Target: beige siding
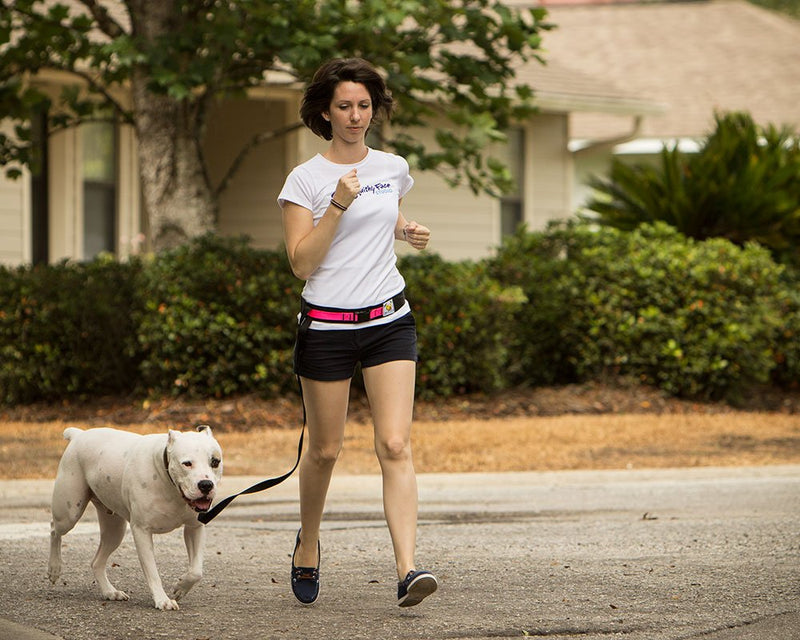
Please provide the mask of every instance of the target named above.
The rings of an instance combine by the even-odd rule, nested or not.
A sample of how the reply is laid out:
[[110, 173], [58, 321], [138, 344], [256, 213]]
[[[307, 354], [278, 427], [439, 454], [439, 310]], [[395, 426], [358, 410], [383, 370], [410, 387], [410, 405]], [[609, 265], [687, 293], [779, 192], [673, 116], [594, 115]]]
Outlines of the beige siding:
[[49, 260], [54, 263], [66, 258], [73, 259], [83, 257], [83, 196], [80, 175], [81, 158], [80, 137], [76, 129], [68, 129], [57, 133], [51, 137], [49, 147], [50, 160], [49, 179], [50, 232], [49, 243]]
[[124, 259], [134, 254], [140, 253], [144, 248], [144, 238], [142, 234], [141, 191], [135, 131], [132, 126], [120, 126], [118, 134], [118, 183], [117, 206], [118, 219], [117, 228], [118, 237], [117, 242], [119, 257]]
[[587, 183], [595, 176], [607, 176], [612, 157], [608, 147], [603, 147], [587, 151], [582, 151], [574, 154], [575, 178], [572, 190], [572, 201], [576, 210], [584, 208], [593, 195], [592, 190]]
[[[0, 264], [13, 266], [31, 261], [31, 242], [30, 223], [31, 219], [30, 198], [30, 178], [28, 172], [23, 169], [23, 174], [20, 178], [13, 180], [6, 177], [5, 171], [7, 167], [0, 167]], [[13, 135], [13, 124], [10, 120], [0, 121], [0, 132], [6, 135]]]
[[572, 213], [572, 158], [568, 148], [568, 121], [566, 116], [562, 114], [549, 115], [544, 114], [533, 117], [529, 126], [526, 145], [526, 164], [524, 186], [525, 212], [525, 221], [531, 230], [542, 230], [550, 220], [568, 218]]
[[12, 266], [30, 262], [31, 258], [30, 239], [30, 179], [26, 171], [22, 177], [16, 180], [6, 178], [4, 170], [0, 169], [0, 264]]
[[[449, 260], [477, 259], [487, 256], [499, 240], [499, 212], [496, 202], [487, 196], [476, 197], [467, 187], [451, 188], [437, 174], [416, 172], [414, 176], [415, 184], [403, 201], [402, 212], [409, 221], [414, 220], [430, 228], [432, 233], [429, 250]], [[398, 248], [399, 253], [413, 251], [401, 244]]]
[[[432, 234], [428, 250], [450, 260], [479, 259], [488, 256], [500, 241], [499, 204], [494, 198], [484, 195], [476, 196], [467, 186], [451, 187], [437, 173], [416, 171], [412, 169], [415, 184], [403, 200], [402, 209], [405, 218], [410, 221], [414, 220], [430, 228]], [[434, 130], [433, 126], [425, 131], [415, 130], [411, 132], [420, 139], [431, 149], [435, 149]], [[398, 243], [398, 254], [414, 251], [403, 243]]]
[[[489, 255], [501, 242], [499, 201], [487, 195], [476, 196], [466, 187], [452, 189], [435, 174], [415, 174], [416, 184], [404, 203], [404, 213], [408, 219], [416, 218], [432, 229], [431, 249], [449, 260], [480, 259]], [[565, 114], [540, 114], [533, 117], [526, 128], [524, 152], [524, 171], [521, 188], [525, 221], [531, 230], [543, 229], [550, 220], [569, 217], [572, 213], [572, 157], [568, 150], [568, 120]], [[513, 163], [506, 145], [491, 150], [491, 155], [509, 164]]]
[[297, 151], [296, 153], [297, 161], [287, 166], [287, 174], [295, 166], [309, 159], [318, 153], [322, 154], [326, 152], [330, 146], [330, 142], [312, 133], [309, 129], [303, 128], [297, 132]]
[[[280, 212], [276, 200], [287, 171], [289, 135], [276, 139], [262, 143], [249, 154], [221, 196], [218, 230], [220, 234], [234, 236], [245, 235], [251, 237], [253, 246], [264, 248], [277, 248], [283, 239]], [[241, 149], [257, 134], [276, 129], [284, 125], [286, 104], [275, 101], [236, 100], [223, 105], [211, 116], [205, 143], [214, 152], [208, 154], [209, 172], [213, 184], [217, 184]]]

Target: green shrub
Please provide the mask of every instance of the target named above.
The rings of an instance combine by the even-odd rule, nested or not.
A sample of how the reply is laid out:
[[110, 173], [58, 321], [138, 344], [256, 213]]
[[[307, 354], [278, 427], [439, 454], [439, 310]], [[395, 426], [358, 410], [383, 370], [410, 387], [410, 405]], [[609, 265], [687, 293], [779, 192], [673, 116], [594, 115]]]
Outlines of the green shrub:
[[[631, 233], [574, 222], [531, 233], [522, 230], [506, 241], [492, 260], [452, 263], [433, 255], [417, 254], [398, 261], [417, 322], [419, 342], [418, 395], [427, 399], [473, 392], [488, 392], [518, 384], [541, 385], [596, 379], [608, 374], [629, 376], [677, 395], [701, 399], [736, 398], [753, 383], [769, 382], [796, 387], [800, 376], [800, 272], [776, 265], [766, 250], [752, 244], [740, 247], [721, 239], [690, 241], [667, 225], [643, 226]], [[254, 251], [245, 241], [206, 236], [176, 250], [124, 265], [105, 258], [88, 263], [0, 270], [0, 402], [15, 403], [126, 392], [138, 388], [153, 393], [220, 397], [249, 392], [273, 395], [295, 390], [291, 364], [301, 283], [291, 273], [284, 251]]]
[[574, 321], [572, 299], [581, 294], [573, 285], [581, 279], [581, 263], [576, 259], [586, 247], [592, 247], [603, 241], [603, 237], [591, 231], [589, 226], [572, 223], [551, 224], [545, 232], [528, 232], [523, 226], [513, 235], [506, 238], [496, 256], [487, 261], [489, 272], [494, 278], [508, 286], [520, 286], [527, 299], [527, 304], [518, 308], [510, 328], [509, 336], [512, 341], [508, 368], [512, 383], [536, 386], [574, 382], [579, 379], [572, 347], [564, 343], [564, 331]]
[[272, 396], [294, 387], [291, 364], [301, 283], [292, 275], [284, 252], [256, 250], [248, 247], [245, 239], [227, 239], [209, 235], [170, 252], [160, 254], [147, 264], [139, 281], [145, 306], [138, 318], [138, 345], [142, 355], [141, 382], [149, 391], [159, 393], [220, 396], [249, 392]]
[[141, 266], [137, 261], [122, 265], [105, 257], [86, 263], [0, 269], [0, 401], [8, 404], [125, 392], [132, 390], [136, 383], [137, 358], [135, 353], [133, 315], [139, 304], [134, 287], [135, 276]]
[[427, 398], [480, 391], [487, 392], [504, 387], [508, 382], [506, 365], [514, 311], [525, 302], [520, 288], [502, 286], [490, 277], [484, 264], [471, 262], [451, 263], [433, 255], [422, 254], [401, 258], [399, 267], [406, 280], [406, 292], [414, 312], [417, 325], [420, 360], [418, 371], [418, 396]]
[[786, 270], [783, 287], [779, 293], [777, 302], [780, 310], [778, 335], [774, 349], [776, 364], [773, 373], [773, 381], [782, 387], [800, 388], [800, 270]]
[[720, 238], [702, 242], [690, 241], [667, 225], [643, 226], [632, 232], [581, 225], [512, 240], [500, 250], [491, 271], [507, 283], [517, 263], [517, 279], [532, 303], [524, 318], [520, 317], [522, 372], [535, 382], [542, 378], [541, 369], [552, 366], [561, 377], [550, 381], [586, 380], [610, 373], [635, 376], [644, 383], [655, 385], [675, 395], [705, 399], [738, 396], [752, 383], [766, 382], [775, 363], [773, 350], [779, 325], [780, 269], [765, 250], [753, 244], [740, 248]]

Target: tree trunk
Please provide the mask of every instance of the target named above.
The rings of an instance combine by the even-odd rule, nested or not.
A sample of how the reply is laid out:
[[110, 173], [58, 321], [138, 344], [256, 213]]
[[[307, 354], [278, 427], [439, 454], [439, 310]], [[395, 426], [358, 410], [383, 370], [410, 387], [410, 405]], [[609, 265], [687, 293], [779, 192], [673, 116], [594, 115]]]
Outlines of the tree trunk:
[[195, 124], [180, 103], [166, 96], [154, 95], [134, 81], [135, 116], [143, 200], [149, 223], [151, 247], [156, 251], [178, 246], [191, 238], [215, 230], [216, 204], [204, 172], [198, 142], [195, 138]]
[[[148, 218], [151, 249], [158, 251], [178, 246], [192, 238], [214, 230], [217, 216], [217, 203], [207, 178], [199, 138], [203, 130], [202, 111], [192, 99], [178, 100], [171, 96], [153, 92], [148, 89], [149, 76], [142, 68], [133, 71], [131, 81], [134, 106], [134, 121], [138, 142], [138, 153], [144, 209]], [[174, 31], [180, 18], [172, 2], [161, 0], [131, 0], [130, 7], [135, 34], [151, 40]]]

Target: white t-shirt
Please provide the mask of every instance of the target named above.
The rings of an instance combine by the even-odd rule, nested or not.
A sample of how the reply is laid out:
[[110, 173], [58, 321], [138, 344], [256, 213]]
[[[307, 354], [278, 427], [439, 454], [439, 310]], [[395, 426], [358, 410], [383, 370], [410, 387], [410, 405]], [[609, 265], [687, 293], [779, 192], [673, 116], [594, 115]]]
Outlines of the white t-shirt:
[[[310, 210], [316, 226], [330, 203], [340, 178], [355, 167], [361, 189], [355, 200], [341, 216], [337, 230], [329, 250], [322, 262], [305, 283], [302, 296], [312, 305], [348, 309], [358, 309], [380, 304], [403, 290], [406, 283], [396, 267], [395, 241], [394, 234], [399, 212], [399, 201], [410, 189], [414, 182], [405, 159], [396, 155], [368, 148], [367, 156], [357, 164], [339, 164], [331, 162], [319, 154], [294, 168], [287, 178], [278, 198], [281, 208], [289, 201]], [[357, 325], [363, 327], [393, 320], [408, 312], [407, 304], [393, 315]], [[329, 324], [323, 327], [315, 321], [313, 328], [335, 328]]]

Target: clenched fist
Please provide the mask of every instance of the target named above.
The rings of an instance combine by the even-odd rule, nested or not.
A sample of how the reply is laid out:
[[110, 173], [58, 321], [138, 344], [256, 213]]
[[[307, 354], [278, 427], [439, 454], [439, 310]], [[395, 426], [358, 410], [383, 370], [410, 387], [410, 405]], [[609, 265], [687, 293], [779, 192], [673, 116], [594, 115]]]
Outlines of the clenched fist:
[[418, 250], [426, 249], [431, 233], [428, 228], [414, 221], [410, 221], [403, 229], [404, 238], [412, 247]]
[[337, 185], [333, 199], [337, 202], [345, 207], [349, 207], [357, 196], [361, 188], [357, 175], [357, 170], [354, 168], [340, 178]]

